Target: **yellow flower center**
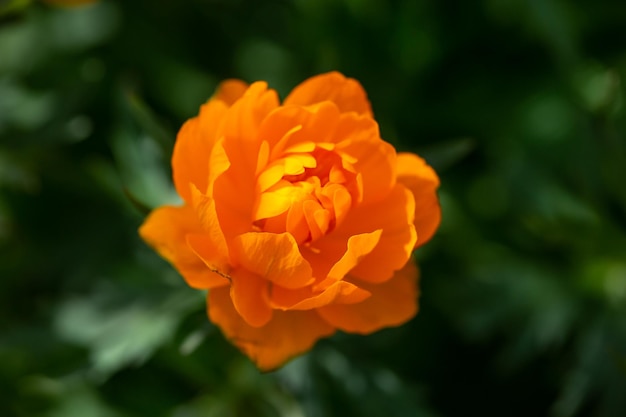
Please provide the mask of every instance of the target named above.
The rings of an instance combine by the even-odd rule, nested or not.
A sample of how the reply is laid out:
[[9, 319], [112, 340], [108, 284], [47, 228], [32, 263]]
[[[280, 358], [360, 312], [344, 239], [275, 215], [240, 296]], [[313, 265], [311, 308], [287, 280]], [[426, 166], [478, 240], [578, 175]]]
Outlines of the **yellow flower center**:
[[255, 203], [254, 224], [260, 230], [276, 233], [290, 232], [298, 243], [312, 242], [330, 232], [341, 223], [352, 206], [359, 201], [362, 191], [360, 175], [356, 173], [348, 158], [335, 151], [333, 144], [313, 144], [313, 149], [309, 152], [293, 152], [285, 151], [281, 157], [269, 164], [257, 176], [258, 197]]

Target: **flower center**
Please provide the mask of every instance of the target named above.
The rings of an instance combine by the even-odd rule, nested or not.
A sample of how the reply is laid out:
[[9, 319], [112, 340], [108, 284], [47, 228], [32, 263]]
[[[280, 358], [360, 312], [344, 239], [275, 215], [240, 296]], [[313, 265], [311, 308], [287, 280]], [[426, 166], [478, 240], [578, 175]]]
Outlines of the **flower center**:
[[[296, 183], [301, 181], [305, 181], [311, 177], [316, 177], [320, 180], [320, 184], [324, 186], [330, 181], [331, 171], [333, 172], [334, 176], [341, 175], [342, 165], [342, 158], [334, 152], [320, 148], [316, 148], [311, 154], [317, 163], [314, 167], [307, 167], [301, 174], [295, 175], [284, 175], [283, 179], [292, 183]], [[334, 182], [338, 182], [336, 177]]]
[[288, 153], [270, 164], [257, 177], [257, 188], [260, 192], [255, 203], [254, 224], [259, 230], [276, 233], [290, 232], [298, 243], [311, 242], [330, 232], [341, 223], [354, 203], [359, 201], [361, 193], [361, 179], [350, 163], [330, 146], [318, 146], [308, 153]]

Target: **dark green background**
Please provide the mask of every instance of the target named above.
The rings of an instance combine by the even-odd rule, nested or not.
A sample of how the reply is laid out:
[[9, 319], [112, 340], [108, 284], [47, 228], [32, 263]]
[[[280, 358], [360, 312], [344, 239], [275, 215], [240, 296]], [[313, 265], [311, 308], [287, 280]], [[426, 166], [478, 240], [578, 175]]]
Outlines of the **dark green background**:
[[[514, 417], [625, 416], [626, 410], [626, 122], [624, 96], [626, 69], [626, 6], [622, 0], [403, 0], [247, 0], [106, 0], [89, 7], [61, 9], [34, 2], [2, 0], [0, 12], [0, 416], [89, 417], [371, 416]], [[383, 135], [399, 149], [421, 153], [440, 173], [443, 222], [437, 236], [417, 253], [422, 273], [421, 313], [410, 323], [369, 336], [337, 335], [275, 373], [261, 374], [205, 318], [203, 293], [187, 288], [177, 273], [139, 240], [136, 232], [146, 208], [177, 200], [170, 181], [169, 158], [176, 132], [224, 78], [265, 79], [283, 95], [306, 77], [334, 68], [361, 81], [368, 92]]]

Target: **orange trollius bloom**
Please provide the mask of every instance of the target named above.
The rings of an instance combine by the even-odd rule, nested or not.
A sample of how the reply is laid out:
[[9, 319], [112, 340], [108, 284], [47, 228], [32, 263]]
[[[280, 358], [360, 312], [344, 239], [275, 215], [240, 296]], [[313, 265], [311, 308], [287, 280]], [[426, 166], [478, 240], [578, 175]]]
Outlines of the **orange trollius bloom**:
[[200, 114], [186, 122], [178, 134], [172, 158], [174, 184], [184, 203], [182, 207], [167, 206], [154, 209], [140, 229], [140, 235], [178, 270], [192, 288], [208, 289], [208, 316], [236, 346], [264, 370], [274, 369], [289, 359], [310, 349], [317, 340], [339, 331], [364, 334], [409, 321], [417, 312], [417, 270], [411, 258], [413, 250], [431, 238], [441, 220], [436, 190], [440, 181], [435, 173], [418, 155], [397, 152], [382, 138], [361, 84], [334, 71], [310, 78], [295, 88], [281, 105], [276, 92], [260, 81], [249, 85], [237, 80], [224, 81], [210, 100], [200, 108]]

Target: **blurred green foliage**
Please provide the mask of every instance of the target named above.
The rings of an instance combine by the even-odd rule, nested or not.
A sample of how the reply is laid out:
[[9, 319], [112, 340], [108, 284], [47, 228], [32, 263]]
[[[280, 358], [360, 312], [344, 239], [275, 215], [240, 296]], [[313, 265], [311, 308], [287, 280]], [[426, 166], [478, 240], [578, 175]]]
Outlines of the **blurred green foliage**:
[[[393, 0], [165, 0], [105, 1], [79, 8], [54, 8], [35, 1], [0, 1], [0, 387], [0, 415], [21, 417], [250, 416], [481, 416], [620, 417], [626, 415], [626, 114], [623, 91], [626, 74], [626, 8], [621, 0], [489, 0], [477, 1]], [[178, 200], [170, 181], [169, 158], [176, 131], [224, 78], [265, 79], [283, 95], [308, 76], [335, 68], [360, 80], [368, 91], [384, 137], [400, 149], [419, 152], [440, 172], [443, 223], [435, 240], [418, 252], [422, 274], [421, 313], [407, 325], [365, 337], [339, 334], [275, 373], [261, 374], [206, 320], [203, 294], [186, 287], [174, 271], [138, 239], [136, 231], [147, 208]]]

